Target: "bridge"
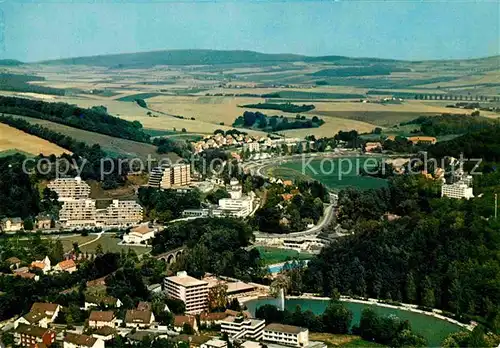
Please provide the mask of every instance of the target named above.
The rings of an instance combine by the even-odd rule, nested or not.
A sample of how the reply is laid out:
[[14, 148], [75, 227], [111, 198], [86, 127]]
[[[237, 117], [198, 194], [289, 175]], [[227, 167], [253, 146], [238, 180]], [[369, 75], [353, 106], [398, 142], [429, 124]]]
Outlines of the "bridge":
[[154, 256], [155, 258], [163, 261], [168, 265], [172, 264], [173, 263], [177, 260], [177, 258], [184, 254], [184, 250], [187, 248], [184, 246], [177, 248], [161, 254]]

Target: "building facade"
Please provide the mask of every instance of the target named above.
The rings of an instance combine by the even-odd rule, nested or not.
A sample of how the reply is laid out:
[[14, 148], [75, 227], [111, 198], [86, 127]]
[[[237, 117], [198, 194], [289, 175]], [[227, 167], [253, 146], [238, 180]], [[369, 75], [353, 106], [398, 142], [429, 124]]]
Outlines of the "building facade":
[[189, 164], [185, 164], [179, 163], [180, 164], [164, 165], [160, 166], [152, 169], [150, 175], [148, 182], [148, 186], [156, 187], [164, 189], [186, 186], [191, 183], [191, 168]]
[[90, 193], [90, 186], [84, 181], [79, 177], [73, 178], [58, 178], [50, 182], [47, 186], [50, 189], [54, 191], [58, 194], [58, 200], [63, 201], [75, 199], [85, 199], [89, 197]]
[[291, 346], [296, 347], [304, 347], [309, 345], [309, 335], [308, 329], [303, 328], [295, 326], [272, 323], [266, 326], [263, 330], [263, 335], [262, 339], [265, 341], [283, 345]]
[[136, 224], [142, 221], [143, 217], [143, 208], [136, 202], [132, 200], [113, 200], [111, 204], [107, 208], [100, 210], [96, 210], [96, 226], [128, 226]]
[[48, 346], [52, 344], [55, 340], [55, 332], [46, 328], [35, 326], [23, 324], [19, 324], [19, 326], [15, 329], [14, 333], [14, 337], [16, 344], [25, 347], [33, 347], [42, 343]]
[[178, 299], [184, 302], [186, 307], [186, 314], [197, 314], [205, 311], [208, 307], [208, 282], [204, 281], [188, 276], [186, 272], [178, 272], [176, 276], [166, 277], [164, 281], [164, 288], [168, 296]]
[[62, 225], [66, 227], [91, 227], [96, 225], [96, 205], [95, 200], [89, 199], [69, 199], [64, 201], [63, 205], [59, 213], [59, 220]]
[[230, 316], [221, 321], [221, 333], [227, 333], [230, 338], [235, 339], [240, 339], [244, 338], [254, 340], [261, 340], [263, 336], [263, 332], [265, 325], [265, 320], [255, 319], [249, 319], [242, 317], [238, 317]]

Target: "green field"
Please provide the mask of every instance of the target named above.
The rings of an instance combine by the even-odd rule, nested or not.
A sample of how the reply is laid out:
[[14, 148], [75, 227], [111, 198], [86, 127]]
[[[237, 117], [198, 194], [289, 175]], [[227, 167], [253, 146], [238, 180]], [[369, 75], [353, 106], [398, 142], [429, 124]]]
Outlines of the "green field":
[[96, 241], [83, 246], [80, 245], [95, 240], [97, 236], [95, 234], [91, 234], [85, 237], [81, 236], [70, 237], [66, 238], [61, 238], [64, 248], [67, 252], [73, 248], [73, 242], [77, 242], [80, 246], [80, 250], [83, 252], [87, 252], [94, 253], [96, 248], [99, 243], [102, 247], [104, 252], [120, 252], [123, 250], [128, 251], [126, 250], [132, 249], [139, 255], [149, 251], [152, 249], [142, 246], [135, 246], [117, 245], [122, 240], [116, 237], [113, 233], [105, 233]]
[[312, 258], [311, 254], [307, 253], [300, 253], [295, 250], [285, 249], [270, 247], [263, 247], [259, 246], [254, 248], [258, 250], [265, 265], [269, 265], [288, 261], [293, 259], [306, 260]]
[[383, 179], [359, 175], [360, 170], [364, 168], [369, 169], [373, 167], [379, 159], [364, 157], [352, 157], [350, 158], [334, 158], [316, 159], [309, 162], [304, 160], [304, 163], [309, 163], [309, 165], [304, 167], [301, 161], [295, 162], [288, 162], [278, 167], [271, 170], [273, 176], [282, 176], [287, 179], [303, 179], [307, 177], [319, 181], [332, 190], [339, 190], [348, 187], [355, 187], [361, 189], [367, 189], [383, 187], [387, 186], [387, 181]]
[[0, 158], [4, 157], [11, 156], [17, 153], [17, 154], [21, 154], [27, 157], [27, 158], [34, 157], [36, 156], [34, 155], [20, 150], [14, 149], [10, 149], [8, 150], [0, 151]]
[[[268, 98], [275, 98], [296, 99], [341, 99], [356, 99], [365, 98], [365, 95], [361, 94], [337, 93], [318, 92], [296, 91], [281, 91], [276, 93], [272, 93], [269, 95], [264, 95], [261, 97]], [[272, 95], [276, 95], [276, 97], [272, 97]]]

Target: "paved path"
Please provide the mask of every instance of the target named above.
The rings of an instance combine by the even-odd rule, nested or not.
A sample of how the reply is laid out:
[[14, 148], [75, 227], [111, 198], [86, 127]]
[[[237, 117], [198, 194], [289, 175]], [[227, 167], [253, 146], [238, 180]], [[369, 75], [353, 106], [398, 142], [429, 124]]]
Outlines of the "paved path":
[[96, 238], [92, 240], [86, 242], [78, 246], [81, 247], [82, 247], [93, 243], [100, 239], [101, 237], [104, 233], [104, 231], [98, 233]]

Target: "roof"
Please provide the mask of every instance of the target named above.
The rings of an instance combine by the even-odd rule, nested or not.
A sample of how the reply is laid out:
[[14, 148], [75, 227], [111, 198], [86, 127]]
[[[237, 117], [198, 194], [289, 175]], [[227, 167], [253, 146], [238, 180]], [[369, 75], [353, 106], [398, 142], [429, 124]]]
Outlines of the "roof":
[[293, 181], [291, 180], [284, 180], [283, 183], [285, 186], [291, 186], [293, 185]]
[[228, 345], [226, 341], [219, 339], [212, 339], [204, 343], [207, 344], [205, 345], [212, 347], [227, 347], [227, 345]]
[[176, 315], [174, 318], [174, 326], [178, 327], [182, 327], [186, 323], [192, 326], [193, 327], [195, 323], [195, 318], [192, 316], [188, 316]]
[[31, 263], [31, 267], [34, 268], [44, 269], [46, 267], [45, 263], [44, 263], [41, 261], [34, 261]]
[[59, 306], [58, 304], [53, 303], [35, 302], [32, 306], [30, 311], [39, 311], [44, 313], [47, 312], [55, 312]]
[[26, 273], [29, 272], [29, 268], [27, 267], [21, 267], [17, 269], [12, 270], [14, 271], [12, 272], [18, 274], [22, 273]]
[[151, 311], [152, 309], [151, 303], [142, 301], [138, 303], [137, 310], [142, 311], [147, 310]]
[[23, 278], [30, 279], [32, 279], [36, 277], [36, 274], [27, 272], [15, 272], [14, 274], [15, 276], [19, 276]]
[[116, 334], [116, 330], [113, 328], [109, 326], [103, 326], [94, 330], [93, 333], [94, 334], [102, 336], [107, 336]]
[[90, 321], [94, 321], [111, 322], [114, 318], [114, 312], [112, 311], [93, 311], [90, 313], [89, 320]]
[[10, 218], [4, 218], [0, 221], [5, 222], [10, 221], [12, 223], [22, 223], [22, 219], [18, 217], [12, 217]]
[[152, 313], [150, 310], [127, 310], [125, 318], [125, 322], [130, 323], [145, 323], [149, 324], [151, 319]]
[[67, 334], [64, 339], [64, 342], [72, 343], [78, 346], [82, 346], [91, 347], [96, 343], [97, 339], [91, 336], [78, 334], [71, 333], [67, 333]]
[[436, 139], [435, 137], [427, 136], [414, 136], [412, 137], [408, 137], [408, 140], [412, 142], [419, 141], [436, 141]]
[[200, 285], [209, 284], [205, 281], [203, 281], [193, 277], [186, 275], [182, 275], [184, 276], [172, 276], [167, 278], [168, 280], [173, 282], [179, 285], [181, 285], [185, 287], [196, 286]]
[[71, 259], [70, 259], [58, 263], [57, 266], [58, 266], [63, 270], [69, 269], [71, 268], [75, 268], [76, 266], [75, 262]]
[[146, 337], [153, 337], [156, 335], [152, 332], [146, 331], [137, 331], [134, 333], [130, 333], [126, 335], [127, 338], [134, 341], [141, 341]]
[[247, 311], [245, 311], [241, 312], [229, 309], [226, 309], [225, 313], [229, 315], [230, 316], [235, 316], [233, 317], [241, 316], [242, 313], [243, 315], [243, 317], [246, 318], [251, 318], [251, 314]]
[[39, 337], [43, 337], [48, 330], [48, 329], [30, 325], [22, 324], [21, 322], [15, 331], [16, 332], [21, 334], [25, 334], [30, 336]]
[[130, 232], [130, 233], [134, 233], [143, 235], [154, 231], [154, 229], [150, 228], [147, 224], [143, 224], [141, 225], [131, 229]]
[[19, 263], [22, 261], [19, 258], [15, 257], [11, 257], [5, 260], [5, 261], [10, 264], [14, 264]]
[[302, 327], [287, 325], [275, 323], [271, 323], [264, 328], [265, 331], [271, 331], [288, 333], [297, 334], [308, 330]]
[[228, 294], [236, 292], [246, 291], [250, 291], [255, 289], [255, 286], [239, 281], [237, 282], [227, 283], [227, 289], [226, 291]]
[[200, 320], [203, 321], [216, 321], [224, 319], [228, 316], [229, 316], [229, 314], [225, 312], [216, 312], [214, 313], [202, 313], [200, 316]]

